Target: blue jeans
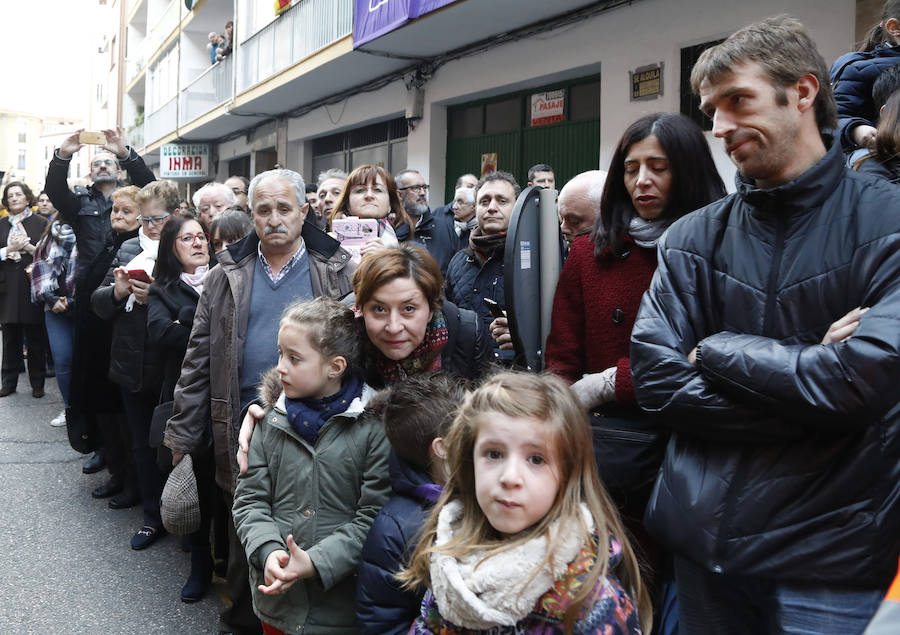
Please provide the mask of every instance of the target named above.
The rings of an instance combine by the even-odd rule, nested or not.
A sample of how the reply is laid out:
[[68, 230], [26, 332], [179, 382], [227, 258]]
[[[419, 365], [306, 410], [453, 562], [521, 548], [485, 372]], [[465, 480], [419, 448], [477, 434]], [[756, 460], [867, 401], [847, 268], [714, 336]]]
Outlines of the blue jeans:
[[787, 634], [794, 635], [857, 635], [862, 633], [878, 608], [886, 589], [864, 589], [848, 586], [781, 582], [712, 573], [686, 560], [675, 556], [675, 570], [680, 608], [680, 620], [679, 627], [681, 635], [724, 633], [731, 635]]
[[70, 397], [72, 366], [74, 328], [74, 316], [70, 312], [56, 313], [45, 311], [45, 321], [47, 334], [54, 362], [57, 383], [66, 407], [70, 406]]

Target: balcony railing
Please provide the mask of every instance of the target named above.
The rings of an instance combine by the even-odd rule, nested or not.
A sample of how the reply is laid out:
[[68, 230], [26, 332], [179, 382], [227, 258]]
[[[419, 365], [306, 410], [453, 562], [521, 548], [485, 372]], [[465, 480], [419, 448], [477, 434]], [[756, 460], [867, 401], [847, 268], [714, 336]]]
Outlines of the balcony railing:
[[134, 148], [139, 149], [143, 148], [145, 146], [144, 135], [145, 124], [141, 124], [131, 129], [126, 132], [126, 142]]
[[146, 116], [145, 127], [145, 141], [149, 143], [154, 141], [174, 131], [177, 126], [177, 110], [178, 100], [177, 96], [167, 102], [157, 110]]
[[147, 54], [152, 56], [153, 54], [173, 31], [179, 23], [180, 15], [179, 0], [172, 0], [156, 20], [149, 32], [146, 39], [146, 48]]
[[145, 63], [145, 58], [142, 51], [140, 57], [136, 57], [133, 59], [125, 58], [125, 82], [126, 86], [130, 85], [132, 81], [136, 78], [144, 67]]
[[234, 62], [233, 56], [229, 56], [210, 67], [180, 92], [180, 97], [179, 117], [182, 125], [201, 116], [227, 100], [232, 96]]
[[241, 43], [237, 51], [238, 59], [237, 93], [241, 92], [311, 55], [317, 51], [352, 33], [353, 13], [353, 0], [302, 0], [254, 35]]

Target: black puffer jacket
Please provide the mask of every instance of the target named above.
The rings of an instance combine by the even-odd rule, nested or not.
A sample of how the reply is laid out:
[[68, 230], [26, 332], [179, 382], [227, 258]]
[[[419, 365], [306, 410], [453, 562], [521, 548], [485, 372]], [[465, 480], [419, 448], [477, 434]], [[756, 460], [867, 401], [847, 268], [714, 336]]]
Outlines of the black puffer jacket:
[[125, 310], [128, 296], [120, 301], [115, 298], [113, 286], [113, 270], [128, 263], [142, 251], [138, 238], [133, 238], [122, 244], [108, 272], [103, 284], [92, 293], [91, 300], [92, 309], [101, 318], [112, 323], [109, 375], [109, 379], [129, 392], [140, 392], [159, 395], [162, 383], [163, 361], [160, 352], [147, 337], [147, 306], [135, 301], [131, 312]]
[[404, 590], [394, 576], [407, 562], [418, 543], [418, 536], [439, 493], [426, 487], [434, 484], [430, 477], [399, 457], [392, 451], [388, 459], [393, 495], [375, 518], [362, 549], [357, 584], [357, 621], [361, 635], [403, 635], [408, 633], [413, 622], [418, 615], [424, 590]]
[[447, 299], [459, 306], [477, 313], [485, 329], [489, 334], [489, 326], [493, 319], [482, 298], [489, 298], [498, 303], [501, 308], [505, 308], [504, 281], [504, 251], [502, 247], [496, 249], [486, 261], [482, 262], [470, 246], [454, 254], [447, 268], [444, 288]]
[[881, 72], [900, 61], [900, 46], [890, 46], [883, 44], [868, 52], [850, 52], [837, 59], [831, 67], [830, 76], [838, 109], [840, 140], [846, 153], [857, 147], [851, 137], [852, 129], [861, 124], [875, 126], [879, 117], [878, 109], [873, 102], [872, 93], [873, 84]]
[[[900, 359], [900, 190], [887, 182], [846, 170], [837, 144], [828, 136], [829, 151], [821, 161], [788, 185], [762, 191], [739, 179], [737, 192], [674, 223], [660, 245], [658, 269], [645, 296], [632, 333], [631, 364], [637, 400], [644, 409], [663, 415], [674, 431], [644, 521], [666, 547], [712, 571], [771, 579], [886, 588], [896, 571], [900, 531], [900, 409], [897, 396]], [[856, 307], [870, 307], [850, 340], [833, 345], [820, 345], [829, 325]], [[696, 367], [686, 356], [697, 345]]]

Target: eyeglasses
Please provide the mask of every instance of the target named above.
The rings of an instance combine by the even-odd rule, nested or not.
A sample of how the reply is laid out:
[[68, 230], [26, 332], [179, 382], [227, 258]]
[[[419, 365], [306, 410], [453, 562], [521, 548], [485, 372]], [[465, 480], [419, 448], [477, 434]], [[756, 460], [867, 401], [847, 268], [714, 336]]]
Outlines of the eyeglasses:
[[230, 188], [235, 195], [246, 194], [247, 192], [246, 190], [236, 187], [232, 187], [234, 188]]
[[166, 215], [153, 217], [140, 216], [139, 219], [142, 222], [147, 223], [152, 226], [157, 226], [163, 224], [165, 221], [172, 214], [168, 213]]
[[185, 245], [193, 243], [196, 238], [202, 243], [207, 243], [210, 238], [208, 234], [204, 232], [200, 232], [194, 234], [188, 233], [178, 236], [177, 235], [177, 239]]
[[108, 166], [112, 166], [116, 165], [116, 161], [112, 159], [98, 159], [91, 162], [91, 167], [99, 167], [104, 165]]
[[404, 187], [398, 188], [400, 191], [404, 191], [409, 190], [414, 191], [427, 192], [429, 188], [429, 184], [423, 184], [421, 185], [412, 185]]

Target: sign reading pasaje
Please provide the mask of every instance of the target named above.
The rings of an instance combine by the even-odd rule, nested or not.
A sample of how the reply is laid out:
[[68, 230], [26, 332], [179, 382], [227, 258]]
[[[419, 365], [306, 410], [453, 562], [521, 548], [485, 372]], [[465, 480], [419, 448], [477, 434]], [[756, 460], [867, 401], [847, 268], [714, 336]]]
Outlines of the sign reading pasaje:
[[209, 176], [209, 144], [163, 144], [160, 149], [160, 178], [205, 178]]
[[563, 89], [554, 91], [531, 94], [531, 126], [534, 127], [561, 122], [564, 120], [565, 93]]

